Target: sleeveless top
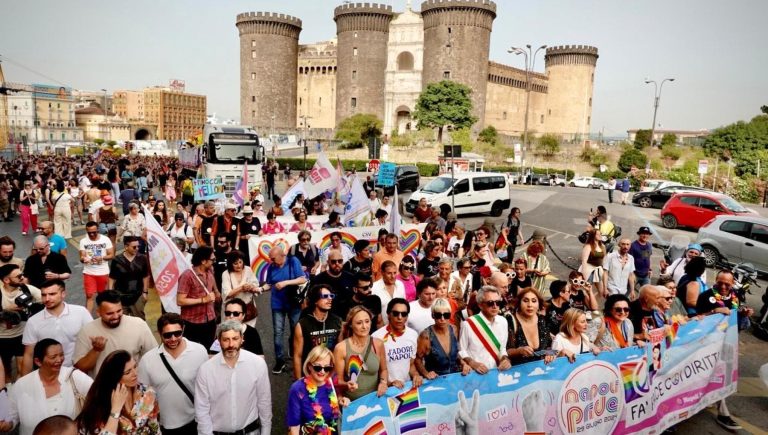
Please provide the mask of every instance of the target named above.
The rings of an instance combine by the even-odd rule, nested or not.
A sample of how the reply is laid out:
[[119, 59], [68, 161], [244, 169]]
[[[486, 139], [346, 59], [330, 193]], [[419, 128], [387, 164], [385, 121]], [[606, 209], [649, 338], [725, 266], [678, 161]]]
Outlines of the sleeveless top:
[[449, 354], [446, 355], [445, 351], [435, 333], [433, 325], [426, 328], [429, 334], [431, 350], [429, 354], [424, 357], [425, 367], [427, 371], [433, 371], [439, 375], [446, 375], [452, 373], [456, 373], [460, 371], [458, 364], [458, 341], [454, 333], [453, 328], [448, 327], [450, 342]]
[[[549, 327], [544, 316], [539, 315], [537, 318], [537, 326], [539, 337], [539, 347], [532, 350], [537, 351], [548, 350], [552, 348], [552, 342], [553, 342]], [[512, 314], [514, 321], [508, 321], [509, 326], [515, 324], [514, 330], [510, 331], [510, 337], [514, 337], [514, 347], [517, 348], [528, 346], [534, 347], [528, 343], [522, 327], [516, 316]], [[532, 356], [530, 357], [524, 357], [514, 363], [516, 364], [520, 364], [543, 359], [543, 356]]]
[[115, 224], [117, 219], [116, 213], [113, 207], [109, 209], [99, 208], [98, 211], [99, 222], [105, 224]]
[[698, 276], [693, 279], [688, 274], [684, 274], [678, 283], [676, 291], [676, 296], [683, 304], [689, 317], [693, 317], [697, 314], [695, 306], [689, 306], [686, 304], [687, 286], [690, 282], [695, 281], [699, 283], [699, 294], [706, 292], [708, 288], [705, 282]]
[[369, 338], [366, 346], [362, 354], [355, 353], [352, 349], [349, 339], [345, 341], [346, 356], [345, 359], [345, 380], [350, 381], [353, 376], [357, 376], [357, 380], [358, 388], [354, 391], [347, 391], [346, 396], [352, 400], [357, 399], [371, 392], [376, 391], [378, 384], [379, 368], [380, 364], [379, 359], [373, 348], [373, 339]]
[[600, 267], [603, 265], [603, 261], [605, 257], [605, 249], [598, 251], [591, 249], [587, 261], [591, 265], [596, 267]]

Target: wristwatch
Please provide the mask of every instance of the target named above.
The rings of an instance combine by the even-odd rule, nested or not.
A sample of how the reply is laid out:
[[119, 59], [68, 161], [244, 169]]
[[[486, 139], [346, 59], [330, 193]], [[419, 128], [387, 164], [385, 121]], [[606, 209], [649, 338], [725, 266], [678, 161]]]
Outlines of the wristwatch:
[[111, 413], [110, 412], [109, 417], [114, 418], [114, 419], [119, 420], [120, 416], [120, 413]]

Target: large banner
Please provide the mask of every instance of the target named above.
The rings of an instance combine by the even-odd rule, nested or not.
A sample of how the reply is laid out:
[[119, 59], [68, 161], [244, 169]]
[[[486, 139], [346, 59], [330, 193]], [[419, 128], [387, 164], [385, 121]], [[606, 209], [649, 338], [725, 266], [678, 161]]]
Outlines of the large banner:
[[538, 362], [515, 366], [504, 372], [494, 370], [485, 375], [471, 374], [465, 377], [456, 374], [440, 377], [414, 390], [408, 383], [403, 391], [392, 387], [380, 399], [373, 393], [355, 401], [343, 411], [342, 434], [465, 434], [603, 434], [656, 433], [692, 416], [703, 408], [735, 392], [738, 378], [738, 342], [735, 312], [732, 316], [714, 315], [676, 327], [654, 331], [652, 342], [642, 348], [635, 347], [593, 355], [580, 355], [572, 365], [563, 357], [548, 365]]
[[[269, 261], [269, 253], [273, 247], [279, 246], [287, 251], [290, 247], [298, 242], [298, 232], [262, 236], [249, 239], [249, 250], [251, 261], [251, 266], [256, 276], [260, 281], [264, 281], [266, 277], [266, 271]], [[342, 243], [348, 245], [351, 251], [356, 240], [367, 240], [371, 242], [370, 249], [376, 249], [379, 230], [385, 227], [377, 226], [352, 227], [335, 230], [311, 231], [311, 243], [317, 245], [320, 254], [331, 245], [330, 234], [337, 231], [342, 234]], [[414, 254], [421, 242], [421, 234], [426, 224], [409, 224], [401, 226], [400, 237], [400, 249], [407, 254]]]
[[193, 180], [194, 198], [195, 201], [205, 201], [225, 198], [225, 187], [223, 179], [220, 176], [215, 178], [197, 178]]
[[[153, 279], [162, 304], [166, 312], [180, 313], [180, 309], [176, 301], [177, 292], [179, 279], [182, 273], [191, 268], [190, 264], [155, 218], [146, 219], [147, 227], [147, 238], [148, 256]], [[144, 206], [145, 216], [152, 216], [151, 210]]]

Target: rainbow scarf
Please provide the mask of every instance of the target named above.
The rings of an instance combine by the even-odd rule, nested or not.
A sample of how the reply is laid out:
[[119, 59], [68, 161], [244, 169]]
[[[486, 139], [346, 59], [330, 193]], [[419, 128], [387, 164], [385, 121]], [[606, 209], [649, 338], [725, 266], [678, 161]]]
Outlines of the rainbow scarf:
[[492, 356], [497, 365], [499, 364], [500, 360], [499, 354], [501, 349], [501, 345], [496, 337], [481, 314], [477, 314], [466, 320], [471, 329], [491, 356]]
[[310, 376], [305, 376], [304, 381], [314, 414], [314, 419], [311, 421], [302, 425], [302, 430], [307, 433], [322, 435], [329, 435], [333, 432], [337, 431], [336, 426], [341, 414], [338, 399], [329, 376], [324, 383], [325, 387], [329, 389], [329, 400], [333, 416], [333, 420], [330, 425], [326, 422], [322, 411], [322, 407], [317, 398], [318, 386]]

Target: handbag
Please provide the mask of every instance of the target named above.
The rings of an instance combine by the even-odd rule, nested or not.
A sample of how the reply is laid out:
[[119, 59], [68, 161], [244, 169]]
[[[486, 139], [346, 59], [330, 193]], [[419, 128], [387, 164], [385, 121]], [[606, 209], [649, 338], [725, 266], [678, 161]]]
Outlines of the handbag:
[[[290, 285], [283, 288], [283, 292], [284, 291], [288, 300], [291, 305], [300, 307], [304, 301], [308, 287], [308, 281], [301, 285]], [[293, 276], [293, 263], [291, 262], [289, 266], [290, 275]]]
[[188, 388], [184, 385], [168, 362], [166, 358], [164, 353], [159, 353], [160, 357], [162, 361], [169, 373], [177, 384], [194, 405], [194, 397]]
[[[252, 293], [250, 302], [246, 302], [246, 307], [245, 316], [242, 322], [247, 322], [254, 319], [258, 316], [258, 310], [256, 304], [256, 295]], [[227, 272], [230, 280], [230, 284], [232, 281], [231, 272]]]
[[36, 203], [34, 203], [30, 205], [30, 210], [32, 215], [38, 215], [39, 213], [39, 205]]
[[67, 380], [70, 385], [72, 389], [75, 400], [75, 416], [78, 416], [81, 412], [83, 408], [85, 401], [86, 397], [78, 391], [73, 379], [73, 374], [76, 369], [74, 367], [70, 372]]

